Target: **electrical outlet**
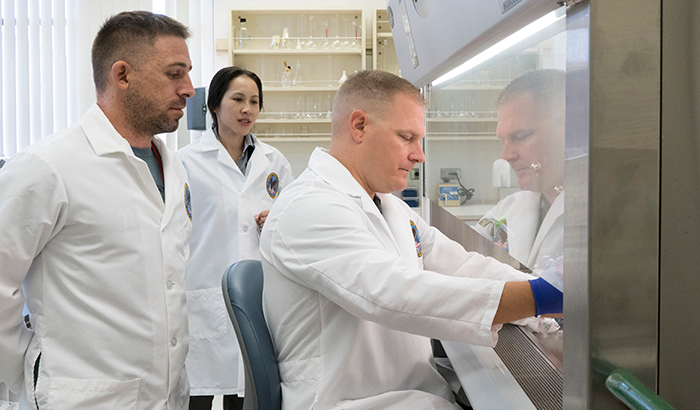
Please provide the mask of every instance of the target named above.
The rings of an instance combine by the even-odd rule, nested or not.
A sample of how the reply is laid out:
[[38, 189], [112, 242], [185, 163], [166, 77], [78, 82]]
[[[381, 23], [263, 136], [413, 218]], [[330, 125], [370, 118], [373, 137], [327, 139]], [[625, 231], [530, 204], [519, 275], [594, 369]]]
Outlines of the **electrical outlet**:
[[440, 171], [440, 178], [444, 180], [447, 179], [461, 179], [462, 175], [461, 168], [441, 168]]
[[410, 170], [409, 175], [409, 179], [412, 180], [418, 180], [419, 178], [419, 170], [418, 168], [414, 168]]

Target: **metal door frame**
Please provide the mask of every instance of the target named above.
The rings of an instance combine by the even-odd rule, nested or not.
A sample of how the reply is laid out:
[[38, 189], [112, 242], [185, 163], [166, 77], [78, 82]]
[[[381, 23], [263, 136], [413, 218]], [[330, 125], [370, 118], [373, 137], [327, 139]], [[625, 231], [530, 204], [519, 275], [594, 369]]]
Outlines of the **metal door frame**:
[[570, 6], [567, 15], [567, 95], [565, 256], [564, 409], [625, 409], [623, 405], [604, 388], [605, 373], [612, 368], [626, 368], [652, 390], [657, 390], [658, 381], [659, 267], [661, 76], [661, 0], [643, 0], [632, 3], [595, 0]]

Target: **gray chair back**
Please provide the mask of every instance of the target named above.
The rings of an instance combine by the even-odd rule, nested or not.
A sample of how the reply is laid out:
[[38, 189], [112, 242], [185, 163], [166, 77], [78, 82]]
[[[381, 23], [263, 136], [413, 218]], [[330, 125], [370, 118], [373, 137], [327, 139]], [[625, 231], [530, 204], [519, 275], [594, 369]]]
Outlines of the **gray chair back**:
[[281, 389], [275, 349], [264, 317], [262, 306], [263, 274], [261, 262], [254, 260], [242, 260], [231, 265], [224, 274], [222, 280], [223, 293], [229, 315], [232, 321], [240, 347], [245, 368], [245, 392], [243, 410], [281, 410]]

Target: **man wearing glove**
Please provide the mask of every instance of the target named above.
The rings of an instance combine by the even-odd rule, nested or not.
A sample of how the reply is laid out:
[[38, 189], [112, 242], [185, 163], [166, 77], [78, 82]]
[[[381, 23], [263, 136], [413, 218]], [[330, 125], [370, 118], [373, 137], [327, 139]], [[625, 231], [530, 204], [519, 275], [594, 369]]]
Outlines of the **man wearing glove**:
[[316, 149], [305, 172], [283, 192], [271, 210], [261, 236], [261, 252], [265, 278], [264, 299], [268, 324], [276, 346], [285, 409], [458, 409], [448, 383], [437, 373], [430, 346], [429, 337], [492, 346], [497, 341], [496, 325], [541, 314], [561, 312], [562, 293], [553, 291], [545, 279], [527, 280], [533, 277], [477, 253], [469, 252], [431, 226], [390, 192], [404, 190], [408, 173], [416, 163], [425, 161], [420, 142], [424, 135], [424, 102], [419, 90], [405, 80], [384, 71], [362, 71], [351, 76], [338, 90], [333, 106], [331, 149]]

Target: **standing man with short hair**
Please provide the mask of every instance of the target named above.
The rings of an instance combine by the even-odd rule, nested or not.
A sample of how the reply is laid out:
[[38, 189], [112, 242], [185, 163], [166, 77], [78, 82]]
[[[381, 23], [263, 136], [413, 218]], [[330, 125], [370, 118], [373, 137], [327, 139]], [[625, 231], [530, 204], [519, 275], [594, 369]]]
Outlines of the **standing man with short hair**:
[[[92, 54], [97, 100], [77, 125], [44, 139], [10, 159], [0, 174], [0, 377], [14, 392], [20, 392], [20, 409], [187, 409], [189, 389], [184, 365], [188, 342], [185, 296], [185, 275], [191, 219], [186, 170], [155, 134], [176, 131], [188, 97], [195, 94], [189, 75], [191, 64], [186, 41], [190, 34], [184, 25], [168, 17], [147, 12], [124, 12], [107, 19], [94, 40]], [[30, 313], [31, 331], [25, 326], [21, 315], [25, 299]]]
[[342, 84], [336, 95], [333, 107], [331, 149], [315, 149], [306, 170], [289, 185], [273, 205], [261, 235], [261, 252], [265, 278], [264, 297], [268, 324], [275, 343], [282, 387], [283, 407], [288, 410], [368, 409], [399, 410], [457, 410], [450, 387], [435, 368], [429, 337], [490, 346], [497, 340], [496, 325], [541, 314], [561, 312], [563, 295], [542, 279], [535, 279], [493, 259], [466, 250], [429, 225], [391, 192], [404, 189], [409, 171], [424, 158], [421, 141], [424, 136], [424, 101], [418, 89], [405, 80], [383, 71], [359, 71]]

